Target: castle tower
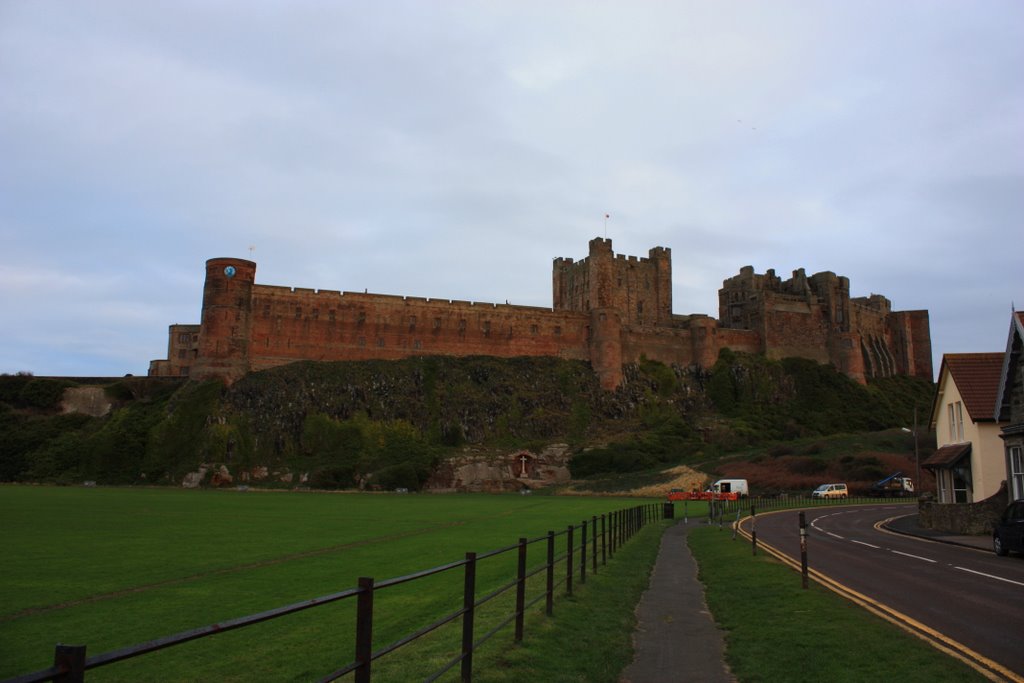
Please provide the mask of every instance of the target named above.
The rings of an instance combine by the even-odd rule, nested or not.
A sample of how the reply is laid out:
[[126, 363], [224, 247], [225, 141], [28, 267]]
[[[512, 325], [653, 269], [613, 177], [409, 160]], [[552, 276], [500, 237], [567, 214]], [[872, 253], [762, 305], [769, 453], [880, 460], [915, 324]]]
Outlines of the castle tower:
[[221, 378], [229, 384], [244, 376], [249, 370], [249, 345], [252, 305], [252, 293], [255, 277], [256, 263], [247, 260], [231, 258], [215, 258], [207, 261], [197, 359], [192, 371], [192, 377], [198, 379]]
[[615, 269], [615, 259], [612, 249], [612, 243], [610, 239], [595, 238], [589, 242], [588, 271], [588, 295], [590, 318], [590, 335], [589, 344], [592, 369], [598, 375], [602, 388], [613, 389], [619, 386], [622, 380], [622, 344], [621, 339], [622, 319], [616, 306]]

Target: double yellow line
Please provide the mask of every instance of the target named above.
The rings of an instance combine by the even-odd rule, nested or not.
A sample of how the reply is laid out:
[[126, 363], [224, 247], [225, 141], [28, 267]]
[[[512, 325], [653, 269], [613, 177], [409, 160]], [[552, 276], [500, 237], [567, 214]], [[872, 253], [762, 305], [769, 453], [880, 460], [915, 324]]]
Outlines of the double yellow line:
[[[1024, 678], [996, 662], [974, 651], [963, 644], [892, 608], [850, 588], [815, 569], [808, 568], [808, 576], [823, 586], [924, 641], [939, 650], [963, 662], [990, 680], [1000, 682], [1024, 683]], [[756, 545], [799, 573], [802, 564], [773, 546], [764, 542], [759, 538]], [[742, 525], [751, 518], [749, 515], [733, 523], [734, 529], [749, 541], [753, 537]], [[757, 515], [762, 517], [784, 511], [773, 511]]]

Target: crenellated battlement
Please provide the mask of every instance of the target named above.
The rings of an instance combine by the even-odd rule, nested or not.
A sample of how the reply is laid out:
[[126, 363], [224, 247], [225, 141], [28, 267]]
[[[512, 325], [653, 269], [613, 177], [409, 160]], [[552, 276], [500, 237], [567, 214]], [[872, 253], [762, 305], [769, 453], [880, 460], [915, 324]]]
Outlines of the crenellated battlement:
[[623, 381], [622, 364], [645, 358], [680, 365], [712, 366], [722, 348], [763, 353], [771, 357], [800, 356], [831, 363], [856, 379], [898, 373], [932, 377], [927, 311], [893, 312], [890, 301], [879, 294], [850, 299], [849, 280], [828, 270], [808, 277], [802, 268], [783, 281], [772, 269], [758, 275], [750, 265], [724, 281], [719, 294], [719, 320], [705, 314], [676, 315], [672, 309], [671, 249], [653, 246], [646, 257], [613, 253], [611, 239], [591, 239], [588, 255], [580, 259], [557, 257], [552, 262], [553, 303], [548, 307], [313, 288], [255, 284], [255, 262], [222, 257], [208, 260], [200, 325], [169, 327], [168, 359], [151, 361], [150, 374], [219, 377], [230, 383], [249, 372], [301, 360], [399, 359], [414, 355], [552, 356], [590, 361], [604, 388], [613, 389]]

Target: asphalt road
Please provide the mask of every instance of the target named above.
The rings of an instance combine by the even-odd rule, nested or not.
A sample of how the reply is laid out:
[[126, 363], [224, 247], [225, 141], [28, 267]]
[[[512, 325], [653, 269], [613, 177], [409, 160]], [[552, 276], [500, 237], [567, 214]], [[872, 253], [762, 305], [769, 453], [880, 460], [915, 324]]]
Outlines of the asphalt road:
[[[807, 553], [809, 570], [835, 582], [863, 597], [866, 607], [875, 607], [941, 646], [1010, 680], [1024, 680], [1024, 556], [996, 557], [995, 553], [896, 534], [875, 527], [878, 522], [907, 513], [907, 506], [879, 505], [820, 508], [804, 510], [807, 527]], [[757, 542], [767, 544], [800, 563], [799, 512], [793, 510], [756, 516]], [[749, 532], [749, 519], [742, 527]]]

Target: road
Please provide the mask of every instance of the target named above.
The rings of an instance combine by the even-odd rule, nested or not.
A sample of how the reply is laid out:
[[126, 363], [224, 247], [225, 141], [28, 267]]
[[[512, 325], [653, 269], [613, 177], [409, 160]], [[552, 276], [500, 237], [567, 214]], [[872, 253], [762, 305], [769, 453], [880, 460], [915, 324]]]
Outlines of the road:
[[[1006, 680], [1024, 681], [1024, 557], [996, 557], [994, 553], [892, 533], [878, 527], [879, 522], [909, 513], [906, 505], [878, 505], [810, 508], [806, 512], [808, 569], [830, 587], [922, 635], [940, 647]], [[756, 516], [758, 544], [766, 544], [800, 563], [799, 512], [793, 510]], [[750, 531], [749, 519], [741, 527]]]

